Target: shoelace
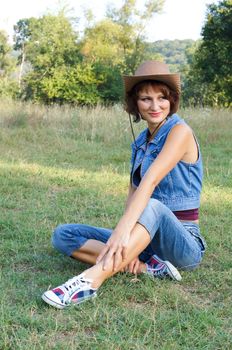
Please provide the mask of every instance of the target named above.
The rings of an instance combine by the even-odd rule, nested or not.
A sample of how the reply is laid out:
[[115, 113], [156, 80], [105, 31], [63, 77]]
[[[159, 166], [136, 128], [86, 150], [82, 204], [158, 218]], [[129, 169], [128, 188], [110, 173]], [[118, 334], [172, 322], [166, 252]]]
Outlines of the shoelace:
[[70, 279], [66, 282], [64, 284], [65, 289], [67, 290], [69, 294], [72, 294], [74, 291], [74, 286], [76, 291], [76, 287], [80, 286], [81, 283], [84, 283], [77, 277], [72, 277], [74, 278]]
[[153, 272], [155, 276], [162, 276], [160, 277], [164, 276], [169, 275], [165, 267], [164, 270], [162, 267], [162, 269], [158, 270], [153, 269]]
[[63, 286], [67, 292], [67, 293], [64, 294], [63, 300], [64, 304], [74, 292], [78, 291], [83, 284], [88, 283], [89, 285], [90, 281], [91, 280], [85, 279], [81, 276], [75, 276], [67, 281], [67, 282], [63, 284]]
[[164, 264], [158, 264], [160, 265], [158, 269], [152, 267], [147, 264], [147, 271], [152, 273], [153, 274], [157, 276], [161, 276], [168, 275], [167, 268], [166, 270], [166, 265]]

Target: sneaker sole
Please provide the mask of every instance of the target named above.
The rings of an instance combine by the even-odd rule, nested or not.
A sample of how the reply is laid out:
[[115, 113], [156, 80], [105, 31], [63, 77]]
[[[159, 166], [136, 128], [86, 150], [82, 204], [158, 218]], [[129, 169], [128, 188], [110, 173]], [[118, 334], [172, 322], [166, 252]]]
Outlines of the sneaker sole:
[[175, 280], [177, 281], [181, 281], [182, 279], [182, 278], [178, 270], [168, 261], [164, 261], [164, 262], [168, 269], [170, 276], [171, 277]]
[[64, 305], [57, 303], [51, 299], [46, 296], [46, 291], [42, 296], [42, 300], [48, 304], [56, 308], [61, 309], [63, 309], [68, 306], [66, 305]]
[[59, 309], [63, 309], [67, 307], [69, 307], [73, 305], [78, 305], [84, 302], [94, 298], [97, 297], [97, 294], [92, 295], [89, 297], [87, 297], [83, 300], [77, 303], [72, 303], [65, 305], [57, 303], [51, 299], [46, 296], [46, 291], [42, 296], [42, 300], [51, 306], [52, 306]]

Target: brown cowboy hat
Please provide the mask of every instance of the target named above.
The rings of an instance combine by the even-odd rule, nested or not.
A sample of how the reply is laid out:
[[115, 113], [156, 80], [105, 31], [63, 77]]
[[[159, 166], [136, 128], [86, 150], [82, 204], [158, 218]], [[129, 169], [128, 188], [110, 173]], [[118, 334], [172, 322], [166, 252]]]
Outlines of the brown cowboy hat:
[[150, 60], [152, 61], [146, 61], [139, 66], [135, 72], [135, 74], [131, 76], [124, 75], [123, 78], [125, 90], [126, 94], [138, 83], [145, 80], [156, 80], [164, 83], [177, 93], [179, 95], [181, 91], [180, 74], [170, 73], [168, 65], [163, 62]]

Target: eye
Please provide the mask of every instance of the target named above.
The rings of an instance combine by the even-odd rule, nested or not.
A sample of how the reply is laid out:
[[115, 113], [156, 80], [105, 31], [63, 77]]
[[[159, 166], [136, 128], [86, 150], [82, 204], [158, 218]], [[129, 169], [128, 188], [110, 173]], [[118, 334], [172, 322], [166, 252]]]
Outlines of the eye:
[[140, 97], [139, 100], [146, 102], [146, 101], [150, 101], [152, 99], [149, 97]]

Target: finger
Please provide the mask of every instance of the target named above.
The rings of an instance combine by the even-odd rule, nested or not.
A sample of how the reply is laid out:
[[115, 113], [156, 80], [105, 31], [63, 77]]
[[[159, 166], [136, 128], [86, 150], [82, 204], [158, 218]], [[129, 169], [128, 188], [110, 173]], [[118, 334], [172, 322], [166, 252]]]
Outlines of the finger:
[[132, 273], [133, 273], [134, 265], [134, 259], [129, 265], [129, 272]]
[[104, 270], [108, 269], [110, 265], [112, 266], [113, 264], [112, 259], [113, 261], [113, 257], [115, 253], [115, 252], [112, 248], [110, 249], [109, 250], [105, 256], [103, 262], [103, 270]]
[[124, 261], [126, 259], [127, 255], [127, 246], [123, 245], [125, 246], [122, 248], [121, 256], [122, 254], [122, 260]]
[[98, 256], [96, 260], [96, 263], [100, 263], [98, 262], [102, 261], [103, 257], [106, 255], [110, 248], [110, 247], [106, 245]]
[[133, 271], [134, 274], [137, 274], [138, 272], [139, 267], [140, 265], [140, 261], [138, 260], [136, 260]]
[[130, 271], [129, 270], [129, 265], [128, 265], [123, 268], [124, 272]]
[[120, 264], [121, 264], [122, 260], [122, 249], [119, 248], [115, 253], [115, 254], [113, 258], [113, 271], [116, 271]]

